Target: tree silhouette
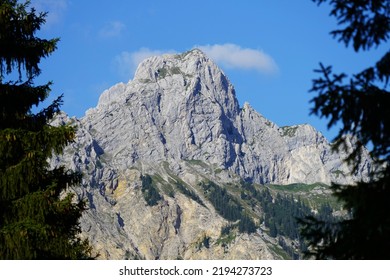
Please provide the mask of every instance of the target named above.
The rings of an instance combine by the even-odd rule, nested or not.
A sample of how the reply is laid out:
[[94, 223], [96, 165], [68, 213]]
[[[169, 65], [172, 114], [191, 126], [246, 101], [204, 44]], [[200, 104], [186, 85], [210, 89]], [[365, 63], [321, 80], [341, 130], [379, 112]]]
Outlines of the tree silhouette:
[[[354, 148], [349, 154], [347, 161], [353, 168], [353, 172], [358, 171], [362, 163], [361, 150], [363, 146], [371, 146], [370, 153], [374, 161], [369, 181], [365, 182], [359, 182], [355, 185], [344, 185], [332, 184], [333, 193], [343, 202], [344, 206], [350, 213], [350, 217], [338, 222], [329, 223], [310, 217], [301, 220], [302, 234], [310, 244], [306, 256], [321, 259], [390, 259], [390, 166], [389, 162], [390, 150], [389, 144], [390, 140], [389, 121], [390, 95], [388, 90], [390, 71], [390, 53], [388, 50], [376, 64], [348, 78], [345, 73], [333, 74], [331, 66], [325, 67], [322, 63], [317, 71], [321, 76], [313, 81], [312, 91], [319, 94], [311, 101], [315, 104], [311, 112], [320, 117], [328, 118], [328, 128], [341, 124], [341, 128], [336, 138], [335, 149], [344, 149], [348, 151], [347, 139], [346, 135], [351, 135], [356, 141]], [[335, 16], [341, 29], [331, 31], [332, 35], [347, 46], [351, 43], [355, 52], [367, 51], [384, 43], [389, 39], [390, 27], [390, 2], [386, 0], [367, 0], [363, 1], [341, 0], [312, 0], [319, 5], [328, 1], [332, 8], [330, 15]]]
[[34, 86], [33, 81], [40, 73], [39, 63], [56, 49], [57, 39], [47, 40], [35, 37], [35, 33], [45, 21], [46, 12], [37, 14], [33, 8], [28, 11], [29, 3], [21, 4], [14, 0], [0, 0], [0, 7], [0, 259], [77, 259], [89, 257], [90, 248], [87, 241], [83, 241], [78, 236], [80, 229], [78, 221], [85, 206], [84, 202], [74, 202], [72, 194], [65, 194], [68, 187], [79, 183], [81, 178], [78, 174], [68, 171], [64, 167], [50, 168], [48, 161], [54, 153], [59, 154], [74, 137], [75, 131], [71, 126], [52, 126], [48, 123], [59, 110], [62, 100], [62, 95], [50, 105], [37, 113], [32, 112], [33, 106], [37, 106], [49, 96], [51, 82], [40, 86]]

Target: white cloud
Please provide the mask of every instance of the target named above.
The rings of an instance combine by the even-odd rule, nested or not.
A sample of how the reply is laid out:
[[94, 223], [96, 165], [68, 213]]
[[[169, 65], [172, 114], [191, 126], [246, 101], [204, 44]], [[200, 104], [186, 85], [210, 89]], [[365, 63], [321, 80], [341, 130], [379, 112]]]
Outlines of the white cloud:
[[125, 51], [118, 55], [114, 59], [114, 64], [117, 70], [122, 77], [128, 79], [132, 77], [136, 69], [141, 62], [145, 59], [149, 57], [156, 56], [169, 53], [176, 53], [176, 51], [172, 50], [165, 51], [161, 50], [153, 50], [146, 48], [142, 48], [137, 51], [133, 52], [127, 52]]
[[68, 7], [68, 0], [32, 0], [31, 2], [31, 6], [35, 8], [38, 12], [48, 12], [46, 19], [46, 22], [44, 26], [46, 28], [48, 28], [60, 22], [63, 18], [64, 14]]
[[100, 30], [99, 35], [103, 38], [111, 38], [120, 36], [123, 31], [125, 30], [126, 26], [122, 22], [118, 21], [113, 21], [108, 23]]
[[211, 45], [196, 46], [208, 55], [212, 59], [218, 64], [225, 67], [229, 68], [251, 70], [255, 70], [261, 72], [261, 73], [272, 74], [276, 73], [278, 71], [278, 67], [272, 57], [260, 50], [246, 48], [233, 44], [224, 44], [222, 45], [217, 44]]

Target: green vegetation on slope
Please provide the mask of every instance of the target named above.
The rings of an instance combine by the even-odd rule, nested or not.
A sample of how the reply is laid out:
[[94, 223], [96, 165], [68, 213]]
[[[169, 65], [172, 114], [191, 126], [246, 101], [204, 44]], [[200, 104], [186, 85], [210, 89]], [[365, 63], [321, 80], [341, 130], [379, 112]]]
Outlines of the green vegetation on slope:
[[148, 205], [151, 206], [157, 205], [158, 201], [162, 200], [162, 196], [159, 193], [158, 189], [153, 183], [151, 176], [147, 175], [145, 175], [141, 177], [142, 183], [141, 192], [142, 190], [143, 196]]
[[[282, 256], [294, 259], [301, 258], [303, 253], [307, 248], [300, 235], [300, 226], [297, 220], [313, 214], [323, 220], [330, 222], [336, 221], [333, 212], [342, 208], [329, 193], [329, 186], [320, 183], [314, 184], [266, 185], [259, 185], [249, 182], [231, 183], [220, 185], [212, 181], [205, 179], [193, 187], [189, 185], [169, 171], [169, 167], [164, 170], [170, 175], [166, 178], [156, 174], [151, 176], [147, 175], [142, 177], [142, 190], [145, 199], [150, 206], [156, 205], [163, 198], [159, 191], [173, 198], [180, 193], [206, 208], [205, 200], [210, 201], [217, 213], [229, 222], [226, 226], [222, 228], [220, 237], [213, 241], [208, 237], [197, 245], [207, 248], [211, 243], [226, 246], [234, 240], [239, 233], [259, 233], [263, 231], [275, 239], [276, 243], [271, 242], [273, 247], [278, 248], [278, 252], [284, 252]], [[193, 163], [202, 166], [207, 164], [200, 161], [193, 161]]]
[[238, 220], [238, 228], [240, 232], [254, 233], [256, 230], [256, 226], [253, 220], [244, 209], [239, 200], [227, 192], [227, 190], [210, 181], [206, 182], [201, 182], [200, 185], [204, 192], [204, 194], [213, 205], [217, 212], [224, 218], [229, 221], [234, 222]]

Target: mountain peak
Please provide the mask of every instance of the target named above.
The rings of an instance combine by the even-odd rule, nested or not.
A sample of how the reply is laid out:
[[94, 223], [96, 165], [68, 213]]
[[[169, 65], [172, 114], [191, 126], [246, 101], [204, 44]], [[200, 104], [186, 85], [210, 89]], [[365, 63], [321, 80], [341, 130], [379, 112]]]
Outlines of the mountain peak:
[[134, 80], [139, 80], [143, 81], [147, 80], [154, 81], [174, 75], [178, 74], [187, 75], [194, 75], [206, 65], [210, 68], [218, 69], [218, 71], [221, 71], [216, 64], [215, 64], [207, 57], [205, 53], [198, 49], [194, 49], [180, 54], [165, 54], [163, 55], [150, 57], [141, 62], [136, 71]]
[[201, 50], [197, 48], [195, 48], [191, 50], [183, 53], [180, 55], [183, 57], [189, 57], [187, 56], [196, 57], [207, 58], [207, 55]]
[[[147, 259], [204, 258], [226, 259], [241, 258], [275, 258], [273, 240], [263, 231], [243, 236], [240, 232], [222, 251], [220, 243], [222, 229], [232, 221], [218, 209], [212, 197], [227, 191], [216, 200], [227, 199], [226, 207], [231, 213], [235, 209], [247, 209], [245, 219], [263, 219], [263, 212], [255, 200], [255, 193], [251, 189], [259, 191], [265, 187], [245, 186], [242, 181], [264, 184], [325, 183], [336, 182], [342, 184], [365, 180], [371, 165], [368, 153], [364, 154], [365, 161], [355, 174], [351, 174], [351, 168], [342, 160], [348, 155], [343, 151], [333, 153], [331, 144], [311, 126], [301, 125], [280, 128], [259, 114], [247, 103], [240, 109], [232, 85], [222, 71], [201, 50], [195, 49], [185, 53], [156, 56], [144, 60], [138, 68], [135, 79], [126, 84], [118, 84], [105, 91], [101, 96], [97, 107], [89, 111], [82, 120], [70, 119], [70, 123], [78, 126], [75, 142], [64, 153], [64, 160], [53, 159], [53, 167], [62, 164], [83, 174], [83, 186], [74, 191], [80, 199], [88, 198], [89, 208], [81, 221], [84, 235], [94, 242], [96, 249], [108, 258], [127, 258], [134, 256]], [[327, 190], [322, 185], [310, 185], [309, 197], [315, 199]], [[57, 123], [68, 122], [67, 118], [60, 115]], [[207, 249], [203, 240], [209, 240]]]
[[[330, 154], [329, 142], [313, 128], [309, 126], [297, 126], [280, 128], [262, 116], [247, 104], [240, 108], [233, 86], [220, 68], [199, 49], [194, 49], [180, 54], [169, 54], [147, 58], [139, 65], [134, 79], [127, 84], [118, 84], [103, 93], [96, 108], [88, 112], [85, 119], [88, 126], [99, 132], [94, 135], [98, 144], [109, 154], [114, 155], [118, 169], [127, 168], [141, 163], [146, 164], [166, 162], [178, 167], [185, 160], [197, 160], [208, 163], [223, 170], [229, 170], [244, 179], [260, 183], [288, 183], [303, 182], [307, 183], [320, 182], [328, 183], [336, 178], [341, 182], [351, 181], [353, 177], [335, 178], [334, 174], [348, 174], [348, 167], [341, 164], [340, 155]], [[307, 157], [312, 160], [309, 165]]]
[[[134, 82], [139, 84], [140, 88], [150, 86], [153, 88], [158, 87], [166, 94], [173, 94], [172, 98], [178, 98], [181, 94], [185, 99], [195, 101], [201, 98], [205, 98], [210, 101], [217, 102], [226, 113], [231, 116], [238, 114], [239, 106], [235, 93], [234, 88], [222, 70], [199, 49], [192, 50], [179, 54], [168, 54], [146, 58], [139, 66], [135, 75]], [[190, 97], [200, 94], [196, 99]]]

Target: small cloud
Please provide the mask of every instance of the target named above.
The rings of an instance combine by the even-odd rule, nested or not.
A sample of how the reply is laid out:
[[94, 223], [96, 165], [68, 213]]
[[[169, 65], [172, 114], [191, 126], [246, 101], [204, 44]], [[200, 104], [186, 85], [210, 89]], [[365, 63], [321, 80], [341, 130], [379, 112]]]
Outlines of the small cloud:
[[111, 38], [120, 36], [123, 31], [125, 30], [126, 26], [126, 25], [119, 21], [113, 21], [108, 23], [100, 30], [99, 34], [101, 38]]
[[128, 79], [131, 77], [134, 72], [134, 62], [132, 56], [133, 55], [129, 52], [123, 51], [123, 52], [115, 57], [113, 61], [113, 65], [115, 69], [120, 75], [122, 77]]
[[68, 0], [32, 0], [31, 3], [31, 7], [33, 7], [39, 12], [48, 12], [46, 19], [46, 22], [44, 26], [45, 28], [49, 28], [54, 25], [59, 23], [62, 19], [66, 10], [67, 10], [68, 6]]
[[255, 70], [261, 72], [261, 73], [272, 74], [276, 73], [278, 71], [278, 67], [272, 57], [260, 50], [246, 48], [233, 44], [224, 44], [222, 45], [217, 44], [211, 45], [196, 46], [203, 51], [212, 59], [217, 63], [228, 68], [251, 70]]
[[129, 52], [125, 51], [118, 55], [114, 59], [114, 64], [117, 70], [122, 77], [127, 79], [133, 76], [136, 69], [141, 62], [145, 59], [149, 57], [156, 56], [169, 53], [176, 53], [176, 51], [172, 50], [165, 51], [161, 50], [153, 50], [146, 48], [142, 48], [137, 51], [133, 52]]

